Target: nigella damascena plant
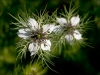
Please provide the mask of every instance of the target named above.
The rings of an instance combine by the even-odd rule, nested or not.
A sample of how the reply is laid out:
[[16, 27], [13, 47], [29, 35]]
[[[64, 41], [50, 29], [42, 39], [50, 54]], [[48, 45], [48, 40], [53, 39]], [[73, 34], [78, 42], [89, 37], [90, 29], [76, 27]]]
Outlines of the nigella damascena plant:
[[67, 19], [62, 17], [60, 18], [57, 17], [56, 19], [59, 24], [58, 26], [55, 26], [55, 30], [54, 28], [55, 32], [63, 31], [61, 32], [64, 33], [65, 37], [65, 38], [69, 44], [72, 44], [72, 42], [74, 39], [79, 40], [83, 39], [82, 38], [82, 34], [78, 31], [77, 26], [80, 22], [80, 19], [78, 14], [77, 16], [75, 16], [71, 17], [69, 21]]
[[28, 45], [28, 50], [30, 51], [31, 55], [31, 56], [37, 53], [39, 49], [40, 50], [45, 50], [50, 51], [51, 43], [48, 36], [50, 36], [48, 35], [52, 33], [50, 32], [52, 32], [54, 28], [54, 24], [48, 24], [42, 25], [35, 20], [36, 19], [30, 18], [29, 17], [28, 22], [27, 26], [29, 27], [24, 28], [20, 28], [17, 33], [19, 37], [25, 40], [28, 40], [26, 39], [30, 40], [29, 44]]

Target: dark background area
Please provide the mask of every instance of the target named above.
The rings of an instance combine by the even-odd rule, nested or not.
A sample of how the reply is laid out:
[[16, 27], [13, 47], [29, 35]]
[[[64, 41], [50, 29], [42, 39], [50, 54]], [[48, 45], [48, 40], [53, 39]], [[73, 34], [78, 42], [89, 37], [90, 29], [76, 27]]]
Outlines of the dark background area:
[[[88, 38], [88, 43], [91, 43], [91, 47], [92, 46], [95, 48], [87, 47], [89, 46], [83, 47], [79, 50], [70, 54], [66, 54], [65, 56], [58, 56], [60, 57], [56, 59], [53, 59], [53, 63], [54, 62], [56, 66], [54, 69], [60, 73], [60, 75], [94, 75], [100, 75], [100, 0], [72, 0], [72, 3], [73, 7], [76, 3], [79, 7], [78, 9], [80, 17], [81, 16], [83, 16], [88, 13], [89, 13], [89, 18], [91, 15], [91, 19], [89, 20], [94, 20], [94, 22], [89, 25], [94, 27], [92, 29], [87, 31], [83, 36], [87, 38]], [[66, 7], [66, 8], [70, 8], [69, 7], [71, 0], [0, 0], [0, 75], [12, 75], [12, 74], [14, 70], [15, 63], [17, 62], [16, 59], [18, 52], [14, 49], [16, 49], [16, 43], [20, 40], [17, 35], [16, 32], [18, 31], [9, 29], [12, 27], [11, 22], [11, 21], [16, 22], [8, 13], [9, 13], [16, 17], [17, 15], [21, 13], [21, 11], [25, 11], [32, 12], [36, 14], [37, 14], [37, 11], [41, 11], [40, 10], [45, 8], [46, 4], [47, 5], [47, 9], [46, 10], [50, 12], [48, 13], [50, 13], [54, 12], [58, 7], [58, 14], [61, 8], [62, 9], [63, 9], [63, 5], [67, 6]], [[52, 71], [48, 71], [48, 75], [59, 75], [59, 74], [56, 73]], [[27, 57], [28, 58], [23, 60], [27, 62], [29, 61], [27, 60], [31, 59]]]

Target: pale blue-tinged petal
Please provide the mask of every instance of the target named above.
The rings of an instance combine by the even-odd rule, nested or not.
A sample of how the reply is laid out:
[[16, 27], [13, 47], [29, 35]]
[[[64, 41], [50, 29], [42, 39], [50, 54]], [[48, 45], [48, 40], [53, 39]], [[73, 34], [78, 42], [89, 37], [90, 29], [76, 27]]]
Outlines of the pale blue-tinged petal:
[[18, 32], [17, 34], [20, 38], [27, 39], [29, 38], [29, 35], [25, 33], [20, 33]]
[[31, 30], [27, 28], [22, 28], [18, 30], [20, 34], [21, 33], [29, 33]]
[[76, 26], [80, 21], [79, 15], [77, 16], [75, 18], [75, 16], [71, 18], [71, 22], [72, 26]]
[[53, 32], [55, 33], [59, 33], [61, 31], [61, 27], [62, 26], [59, 25], [55, 26]]
[[19, 29], [17, 33], [17, 34], [20, 38], [27, 39], [29, 38], [30, 30], [28, 28], [22, 29], [24, 28], [20, 29]]
[[46, 50], [50, 51], [51, 44], [50, 40], [43, 40], [45, 41], [41, 43], [41, 46], [42, 50]]
[[43, 33], [47, 33], [48, 34], [52, 32], [54, 28], [54, 24], [47, 24], [42, 26], [43, 29]]
[[31, 29], [36, 31], [38, 28], [38, 24], [35, 19], [29, 18], [29, 24], [28, 24]]
[[38, 43], [30, 43], [28, 49], [31, 54], [31, 56], [35, 54], [36, 54], [36, 53], [38, 50]]
[[65, 38], [68, 42], [70, 45], [72, 43], [73, 37], [73, 36], [69, 34], [65, 36]]

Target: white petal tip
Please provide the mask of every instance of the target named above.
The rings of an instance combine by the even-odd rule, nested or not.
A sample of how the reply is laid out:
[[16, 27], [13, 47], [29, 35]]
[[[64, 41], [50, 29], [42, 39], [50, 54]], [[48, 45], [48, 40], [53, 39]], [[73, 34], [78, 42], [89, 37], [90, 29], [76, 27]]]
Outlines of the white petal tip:
[[58, 23], [61, 25], [63, 25], [67, 23], [67, 20], [64, 18], [56, 18]]
[[75, 16], [71, 18], [71, 22], [72, 26], [76, 26], [80, 21], [79, 15]]

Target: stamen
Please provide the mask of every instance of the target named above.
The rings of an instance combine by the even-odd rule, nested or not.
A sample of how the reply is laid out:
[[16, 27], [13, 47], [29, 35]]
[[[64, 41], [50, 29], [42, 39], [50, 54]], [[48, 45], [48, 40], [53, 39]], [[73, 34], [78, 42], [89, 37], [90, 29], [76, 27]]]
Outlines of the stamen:
[[[44, 41], [47, 37], [47, 33], [45, 32], [46, 33], [41, 32], [43, 31], [43, 28], [40, 29], [35, 31], [32, 31], [30, 37], [34, 40], [32, 41], [40, 43], [44, 42]], [[49, 33], [49, 30], [48, 31]]]
[[49, 30], [48, 28], [47, 33], [50, 33], [50, 29]]

